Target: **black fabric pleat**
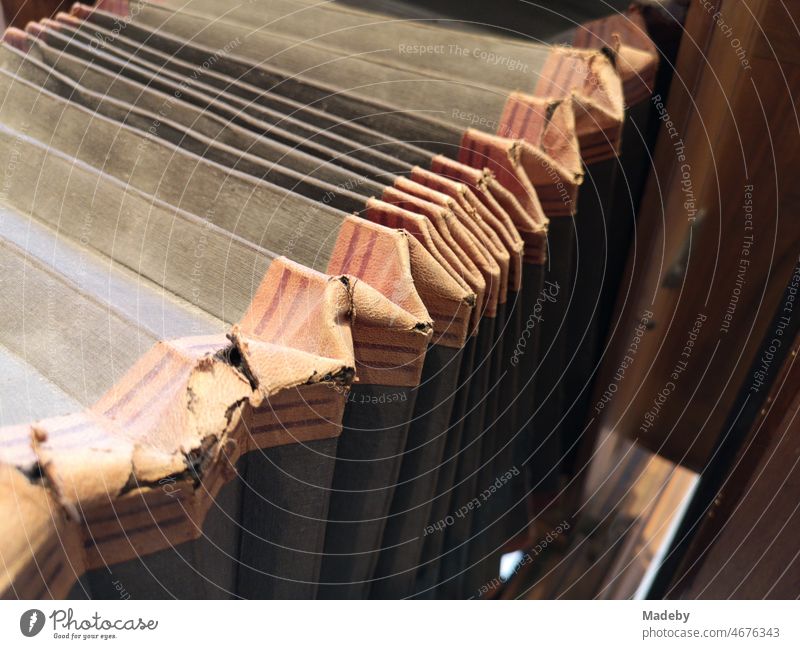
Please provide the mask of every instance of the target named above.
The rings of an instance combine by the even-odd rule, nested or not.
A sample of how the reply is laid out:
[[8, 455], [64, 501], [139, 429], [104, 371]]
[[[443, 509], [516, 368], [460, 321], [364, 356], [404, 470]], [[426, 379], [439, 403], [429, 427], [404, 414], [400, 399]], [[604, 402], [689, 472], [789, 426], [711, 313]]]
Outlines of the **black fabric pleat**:
[[519, 366], [511, 366], [510, 355], [521, 334], [522, 292], [511, 292], [505, 308], [505, 324], [500, 335], [502, 345], [498, 346], [493, 360], [494, 366], [493, 389], [488, 396], [493, 404], [491, 415], [487, 413], [487, 430], [483, 440], [481, 470], [478, 477], [477, 494], [481, 505], [474, 513], [465, 573], [462, 578], [461, 597], [468, 597], [492, 574], [496, 575], [499, 557], [499, 549], [507, 539], [498, 519], [505, 513], [513, 485], [508, 483], [506, 474], [513, 468], [514, 412], [512, 403], [519, 390]]
[[[507, 450], [509, 461], [502, 463], [519, 468], [520, 474], [511, 481], [509, 489], [500, 495], [501, 500], [506, 497], [511, 501], [500, 506], [505, 513], [497, 532], [499, 538], [509, 540], [524, 533], [529, 521], [527, 502], [531, 484], [527, 478], [529, 469], [531, 450], [534, 446], [535, 437], [533, 421], [538, 402], [535, 390], [537, 374], [539, 370], [542, 327], [541, 313], [544, 309], [544, 293], [545, 265], [525, 264], [523, 268], [523, 294], [524, 306], [521, 310], [520, 333], [509, 353], [509, 365], [517, 364], [518, 390], [514, 395], [513, 408], [513, 436]], [[512, 357], [516, 359], [516, 363], [510, 361]]]
[[[236, 597], [240, 531], [239, 525], [242, 484], [237, 478], [226, 484], [217, 495], [204, 521], [201, 537], [154, 553], [87, 572], [83, 580], [91, 599], [121, 599], [127, 593], [130, 599], [194, 599], [203, 598], [224, 599]], [[242, 468], [245, 458], [240, 458], [237, 468]], [[273, 490], [281, 486], [274, 485]]]
[[593, 383], [599, 360], [601, 340], [605, 327], [600, 311], [606, 283], [610, 280], [607, 272], [609, 236], [617, 221], [611, 210], [614, 183], [619, 165], [615, 158], [589, 165], [579, 198], [580, 210], [575, 219], [575, 250], [573, 262], [573, 278], [574, 288], [568, 316], [565, 362], [566, 372], [563, 384], [563, 420], [561, 427], [563, 458], [560, 470], [566, 481], [573, 473], [573, 465], [587, 420], [587, 413], [593, 390]]
[[445, 515], [453, 517], [452, 524], [448, 524], [443, 532], [445, 538], [441, 559], [437, 597], [458, 598], [460, 591], [460, 576], [463, 570], [472, 518], [470, 506], [475, 494], [481, 458], [484, 420], [487, 407], [487, 392], [492, 373], [491, 350], [495, 340], [497, 323], [495, 318], [486, 318], [481, 320], [476, 342], [473, 374], [470, 380], [460, 448], [449, 508]]
[[417, 392], [410, 388], [356, 384], [352, 389], [346, 406], [334, 473], [318, 596], [322, 599], [363, 599], [368, 596], [380, 552], [382, 538], [400, 470]]
[[237, 588], [238, 596], [249, 599], [313, 599], [316, 595], [323, 552], [330, 493], [337, 450], [337, 438], [290, 444], [248, 453], [244, 459], [242, 493], [242, 521]]
[[615, 309], [616, 299], [626, 268], [630, 246], [645, 184], [652, 166], [651, 154], [654, 126], [653, 103], [646, 101], [627, 108], [622, 138], [622, 148], [617, 162], [618, 168], [613, 183], [613, 192], [608, 229], [608, 256], [606, 270], [606, 281], [603, 289], [598, 318], [600, 329], [598, 337], [602, 343], [606, 339]]
[[526, 449], [527, 473], [531, 494], [549, 503], [549, 499], [557, 493], [560, 486], [559, 468], [563, 450], [560, 432], [564, 400], [564, 380], [567, 332], [567, 313], [571, 296], [574, 241], [574, 219], [569, 217], [558, 217], [550, 221], [548, 233], [548, 261], [542, 295], [550, 296], [542, 300], [540, 339], [540, 349], [541, 361], [537, 367], [535, 383], [536, 410], [530, 423], [531, 434], [526, 435], [531, 445]]
[[[465, 426], [471, 381], [474, 377], [476, 353], [478, 342], [478, 336], [474, 335], [467, 340], [463, 349], [462, 358], [454, 404], [441, 464], [439, 468], [434, 499], [431, 505], [428, 522], [423, 533], [423, 548], [416, 576], [414, 595], [422, 600], [435, 598], [445, 541], [445, 529], [439, 524], [450, 516], [450, 506], [455, 484]], [[485, 326], [486, 320], [482, 318], [480, 326]]]
[[410, 427], [398, 481], [383, 536], [382, 547], [370, 594], [371, 598], [384, 599], [407, 598], [414, 594], [416, 574], [423, 548], [425, 527], [428, 523], [447, 442], [453, 432], [449, 425], [453, 409], [463, 350], [433, 345], [427, 351], [420, 387], [415, 389], [417, 394], [414, 418]]

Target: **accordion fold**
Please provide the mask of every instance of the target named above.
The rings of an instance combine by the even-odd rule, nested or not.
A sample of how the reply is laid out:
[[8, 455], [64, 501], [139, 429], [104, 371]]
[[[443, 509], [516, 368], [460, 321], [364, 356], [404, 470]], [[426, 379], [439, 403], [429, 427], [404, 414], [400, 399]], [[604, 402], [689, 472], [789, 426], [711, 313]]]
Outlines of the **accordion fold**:
[[614, 207], [626, 106], [642, 100], [653, 84], [656, 58], [636, 11], [574, 30], [572, 47], [536, 44], [383, 16], [330, 2], [104, 1], [7, 30], [0, 45], [0, 159], [11, 171], [0, 194], [0, 260], [10, 279], [0, 298], [0, 361], [12, 380], [0, 387], [4, 417], [0, 431], [0, 505], [11, 531], [0, 540], [3, 597], [113, 597], [384, 598], [470, 597], [495, 576], [502, 552], [525, 546], [570, 478], [585, 414], [585, 396], [607, 323], [603, 257], [624, 254], [599, 243], [606, 231], [624, 229]]

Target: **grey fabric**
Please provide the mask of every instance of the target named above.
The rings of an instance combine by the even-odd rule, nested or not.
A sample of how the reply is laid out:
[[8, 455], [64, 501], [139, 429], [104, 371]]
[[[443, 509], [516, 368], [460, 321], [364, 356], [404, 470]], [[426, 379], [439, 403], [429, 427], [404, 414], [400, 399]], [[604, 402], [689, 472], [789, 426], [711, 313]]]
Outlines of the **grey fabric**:
[[[92, 403], [105, 393], [136, 361], [142, 353], [151, 347], [155, 339], [137, 326], [136, 322], [98, 302], [75, 286], [63, 281], [56, 268], [46, 266], [29, 257], [24, 249], [0, 239], [0, 259], [3, 271], [4, 289], [0, 295], [0, 343], [37, 372], [46, 376], [52, 385], [72, 400], [84, 405]], [[34, 420], [44, 416], [45, 410], [36, 410]], [[72, 326], [63, 326], [68, 313]]]
[[[492, 435], [493, 435], [493, 431], [492, 431], [486, 436], [491, 439]], [[494, 420], [494, 412], [493, 412], [489, 415], [492, 420]], [[490, 452], [492, 451], [491, 446], [487, 447], [487, 451]], [[499, 358], [501, 354], [497, 354], [494, 358]], [[490, 398], [488, 402], [489, 403], [493, 403], [493, 400]], [[496, 342], [492, 342], [493, 347], [496, 346]], [[495, 353], [498, 350], [494, 349]], [[498, 362], [500, 361], [496, 361], [494, 362]]]
[[[122, 266], [112, 263], [109, 257], [89, 254], [79, 241], [71, 239], [33, 219], [0, 205], [0, 235], [7, 242], [24, 250], [28, 259], [57, 269], [60, 276], [84, 293], [107, 304], [109, 308], [123, 315], [152, 337], [164, 339], [175, 338], [189, 334], [194, 335], [217, 334], [224, 332], [226, 324], [178, 297], [165, 291], [161, 286]], [[27, 125], [32, 129], [30, 120]]]
[[[59, 228], [60, 236], [84, 241], [107, 259], [83, 262], [69, 270], [70, 257], [63, 254], [67, 247], [62, 245], [60, 261], [65, 264], [65, 277], [55, 268], [34, 261], [35, 244], [29, 254], [7, 239], [4, 243], [9, 255], [8, 277], [13, 276], [12, 271], [20, 273], [18, 282], [10, 281], [2, 298], [7, 302], [2, 310], [4, 345], [25, 345], [25, 361], [48, 368], [47, 376], [84, 405], [93, 402], [121, 376], [158, 338], [138, 321], [147, 322], [146, 312], [139, 313], [126, 296], [148, 292], [148, 283], [119, 273], [110, 274], [110, 285], [102, 283], [103, 274], [82, 282], [82, 269], [108, 264], [116, 242], [115, 261], [156, 283], [166, 268], [184, 267], [188, 256], [180, 253], [200, 232], [200, 225], [189, 216], [171, 211], [173, 231], [186, 234], [183, 243], [171, 242], [158, 229], [166, 224], [156, 219], [144, 228], [146, 216], [156, 217], [164, 206], [145, 201], [142, 196], [23, 135], [4, 126], [0, 128], [0, 142], [9, 150], [16, 149], [14, 182], [10, 183], [3, 199], [16, 210], [29, 214], [41, 223]], [[62, 302], [57, 306], [46, 301], [24, 300], [25, 278], [42, 281], [28, 290], [48, 291]], [[190, 301], [193, 296], [184, 271], [164, 282], [165, 288]], [[212, 320], [187, 313], [183, 320], [191, 334], [194, 321], [205, 332], [216, 329]], [[219, 232], [207, 231], [210, 256], [224, 247]], [[219, 301], [210, 297], [197, 300], [220, 316]], [[72, 313], [76, 321], [69, 328], [62, 328], [59, 313]], [[123, 206], [128, 219], [125, 228], [118, 227], [116, 218]], [[143, 241], [161, 236], [145, 253], [138, 253]], [[158, 289], [150, 285], [150, 305], [157, 308]], [[82, 367], [74, 362], [76, 350], [83, 350]], [[51, 247], [51, 262], [59, 259], [58, 248]], [[114, 296], [110, 306], [104, 302], [105, 291]], [[99, 182], [106, 189], [92, 199]], [[261, 255], [262, 268], [269, 264], [268, 257]], [[243, 293], [239, 297], [243, 303], [250, 298]], [[167, 298], [163, 306], [168, 311], [171, 300]], [[227, 237], [224, 245], [236, 244]], [[158, 318], [157, 312], [151, 312], [150, 318]], [[247, 263], [245, 253], [240, 260]]]
[[8, 426], [25, 423], [39, 418], [63, 415], [79, 410], [81, 405], [34, 367], [2, 345], [0, 345], [0, 426]]
[[[329, 235], [336, 231], [344, 215], [329, 207], [312, 202], [285, 189], [204, 159], [137, 130], [125, 127], [56, 96], [41, 92], [28, 84], [16, 80], [12, 88], [14, 100], [0, 108], [0, 115], [5, 122], [26, 130], [30, 135], [48, 142], [50, 147], [76, 157], [92, 167], [101, 169], [126, 185], [193, 214], [201, 216], [217, 226], [255, 243], [274, 248], [277, 254], [282, 254], [322, 271], [326, 268], [336, 238]], [[8, 51], [0, 46], [0, 66], [7, 62]], [[253, 276], [253, 291], [257, 286], [261, 276]], [[60, 121], [70, 124], [70, 128], [56, 128]], [[297, 224], [312, 224], [316, 227], [299, 229]], [[30, 113], [27, 107], [34, 105], [38, 109]], [[234, 312], [227, 321], [233, 321], [238, 317]]]
[[[2, 368], [0, 387], [0, 423], [7, 425], [75, 412], [98, 397], [143, 353], [160, 337], [219, 333], [225, 325], [132, 272], [116, 265], [106, 256], [91, 253], [77, 243], [38, 222], [0, 204], [0, 248], [7, 285], [2, 294], [2, 330], [0, 334], [0, 361]], [[26, 156], [25, 149], [12, 142], [17, 148], [15, 165]], [[70, 313], [72, 326], [64, 332], [64, 313]], [[11, 186], [6, 193], [12, 201], [18, 193]]]
[[[559, 43], [566, 42], [562, 36], [564, 32], [580, 23], [627, 9], [631, 0], [605, 0], [598, 2], [583, 0], [537, 0], [535, 4], [521, 3], [517, 0], [495, 0], [491, 3], [474, 0], [455, 3], [450, 0], [335, 0], [330, 6], [347, 8], [351, 7], [371, 11], [379, 11], [388, 15], [413, 20], [424, 20], [426, 24], [435, 24], [442, 27], [518, 40], [522, 43], [537, 42]], [[316, 4], [315, 0], [292, 0], [298, 4]]]
[[[404, 128], [402, 136], [396, 137], [388, 136], [383, 129], [369, 128], [364, 124], [388, 107], [339, 96], [339, 91], [330, 92], [306, 81], [290, 77], [272, 68], [260, 66], [260, 70], [253, 69], [253, 63], [242, 60], [231, 54], [220, 59], [215, 51], [136, 24], [127, 24], [125, 29], [126, 39], [142, 44], [146, 43], [150, 52], [157, 50], [168, 56], [164, 67], [168, 73], [179, 60], [196, 68], [209, 60], [215, 60], [214, 69], [189, 80], [188, 86], [222, 98], [236, 108], [236, 113], [225, 115], [234, 121], [240, 117], [246, 126], [250, 115], [269, 124], [271, 116], [280, 116], [279, 123], [288, 130], [315, 139], [330, 135], [333, 139], [344, 138], [360, 145], [350, 153], [356, 156], [361, 152], [377, 151], [417, 164], [427, 165], [430, 155], [406, 141], [412, 137], [417, 121], [397, 116]], [[96, 11], [87, 19], [93, 24], [106, 29], [113, 29], [118, 18], [100, 11]], [[317, 98], [307, 102], [300, 101], [298, 97], [309, 95]], [[436, 125], [426, 127], [425, 134], [435, 133]], [[237, 80], [236, 87], [230, 87], [230, 79]], [[339, 104], [344, 108], [340, 111], [332, 112]], [[186, 101], [194, 101], [191, 95], [186, 94]], [[364, 160], [377, 165], [377, 161]]]
[[[212, 65], [203, 67], [175, 55], [176, 44], [156, 32], [148, 33], [133, 27], [133, 35], [143, 37], [141, 41], [109, 31], [110, 16], [100, 13], [92, 15], [93, 22], [81, 23], [77, 30], [68, 30], [92, 47], [98, 37], [123, 61], [125, 53], [133, 58], [124, 61], [132, 68], [128, 73], [134, 76], [149, 72], [148, 85], [170, 95], [174, 95], [174, 87], [169, 81], [180, 81], [180, 99], [206, 111], [213, 111], [231, 122], [310, 154], [330, 158], [333, 151], [343, 154], [337, 163], [353, 171], [366, 171], [365, 165], [390, 169], [397, 161], [378, 149], [388, 140], [374, 132], [354, 124], [333, 120], [326, 113], [303, 105], [263, 88], [254, 87], [235, 76], [223, 74]], [[351, 138], [355, 134], [371, 138], [362, 146], [357, 143], [361, 140]], [[330, 127], [339, 128], [340, 134], [330, 133]], [[213, 60], [213, 53], [208, 53], [205, 60]]]
[[[147, 133], [155, 130], [156, 136], [203, 157], [235, 170], [241, 171], [260, 179], [268, 178], [273, 182], [321, 202], [330, 197], [326, 202], [347, 211], [355, 211], [362, 208], [362, 201], [348, 192], [338, 189], [352, 187], [375, 192], [380, 191], [380, 186], [360, 174], [348, 171], [270, 140], [261, 138], [259, 149], [260, 157], [232, 147], [217, 140], [212, 140], [193, 129], [181, 124], [180, 120], [185, 111], [178, 109], [172, 112], [169, 119], [156, 112], [135, 108], [110, 97], [87, 91], [76, 93], [61, 88], [60, 94], [84, 105], [105, 116]], [[52, 41], [58, 43], [62, 36], [53, 34]], [[75, 44], [68, 40], [68, 47], [74, 48]]]
[[[327, 85], [332, 82], [327, 73], [342, 67], [339, 58], [325, 69], [315, 68], [314, 78], [293, 74], [290, 69], [281, 68], [272, 61], [268, 64], [260, 53], [259, 37], [255, 34], [246, 48], [237, 47], [235, 51], [224, 56], [219, 55], [214, 67], [218, 71], [245, 82], [256, 88], [269, 88], [271, 92], [266, 96], [257, 96], [252, 100], [260, 102], [270, 101], [270, 96], [275, 93], [304, 105], [321, 109], [344, 120], [357, 120], [358, 124], [412, 144], [420, 144], [439, 153], [451, 154], [460, 142], [464, 124], [452, 124], [435, 118], [441, 111], [442, 102], [451, 102], [452, 86], [436, 93], [436, 98], [428, 101], [433, 105], [428, 112], [416, 105], [406, 112], [399, 106], [382, 102], [378, 96], [369, 92], [358, 94], [343, 92], [342, 88], [350, 88], [353, 84]], [[185, 60], [200, 65], [216, 52], [242, 37], [243, 31], [240, 27], [215, 23], [216, 27], [225, 27], [228, 33], [224, 34], [215, 28], [213, 33], [206, 31], [196, 39], [190, 37], [183, 43], [177, 39], [185, 38], [179, 29], [174, 33], [159, 21], [158, 28]], [[134, 35], [133, 27], [154, 28], [152, 24], [140, 22], [141, 13], [126, 29], [126, 35]], [[413, 80], [404, 84], [418, 96], [421, 91], [419, 81]], [[313, 62], [302, 63], [302, 69], [311, 69]], [[504, 94], [495, 107], [499, 111], [504, 101]], [[379, 79], [384, 77], [383, 68], [378, 65]], [[322, 57], [331, 62], [328, 54]], [[193, 36], [198, 33], [190, 29]]]
[[[78, 240], [83, 236], [94, 249], [109, 256], [113, 248], [116, 262], [139, 273], [218, 318], [236, 320], [244, 313], [272, 258], [267, 252], [196, 217], [139, 192], [110, 177], [27, 138], [25, 164], [19, 164], [13, 191], [6, 199], [21, 211], [28, 212], [43, 222], [58, 227], [61, 232]], [[193, 275], [184, 269], [193, 268], [198, 241], [204, 246], [204, 262]], [[48, 192], [36, 191], [38, 177], [46, 177]], [[198, 293], [192, 289], [196, 282], [202, 282], [206, 289]], [[125, 214], [124, 228], [117, 225], [120, 214]], [[13, 141], [13, 132], [4, 130], [3, 136]], [[94, 226], [86, 233], [83, 224], [88, 221]], [[238, 277], [235, 283], [226, 278]]]
[[268, 60], [270, 65], [292, 76], [296, 75], [318, 84], [332, 86], [334, 93], [346, 89], [353, 97], [370, 102], [379, 102], [391, 105], [394, 109], [415, 114], [432, 116], [443, 126], [449, 125], [463, 131], [464, 123], [451, 111], [443, 110], [441, 106], [451, 104], [468, 113], [484, 116], [488, 119], [499, 119], [509, 91], [496, 88], [487, 88], [484, 82], [472, 83], [427, 75], [423, 72], [401, 69], [377, 60], [377, 51], [358, 56], [351, 56], [341, 51], [324, 47], [280, 34], [264, 32], [224, 20], [215, 20], [210, 30], [208, 17], [192, 15], [186, 12], [174, 13], [160, 6], [132, 2], [132, 21], [139, 25], [145, 24], [213, 49], [231, 48], [231, 43], [235, 42], [235, 55], [257, 62]]
[[[234, 94], [204, 84], [194, 83], [199, 79], [213, 78], [219, 86], [228, 90], [240, 84], [235, 79], [218, 74], [211, 67], [199, 68], [165, 56], [159, 51], [111, 33], [95, 25], [84, 23], [75, 30], [64, 24], [58, 29], [74, 48], [81, 44], [90, 48], [99, 36], [103, 36], [101, 51], [117, 57], [118, 62], [131, 64], [135, 76], [148, 75], [147, 88], [126, 88], [120, 79], [109, 78], [104, 82], [86, 76], [83, 69], [76, 77], [77, 69], [71, 75], [85, 87], [93, 81], [100, 84], [93, 89], [103, 95], [112, 92], [115, 98], [159, 115], [163, 113], [217, 142], [266, 159], [273, 159], [276, 150], [266, 144], [273, 142], [289, 147], [280, 149], [285, 155], [279, 159], [285, 166], [291, 166], [284, 160], [286, 151], [301, 152], [363, 175], [376, 173], [376, 162], [388, 170], [394, 162], [390, 157], [358, 148], [344, 138], [327, 136], [294, 118], [289, 114], [263, 108], [257, 113], [264, 119], [239, 117]], [[155, 92], [149, 89], [153, 84], [171, 87], [168, 92]], [[264, 94], [258, 89], [251, 89], [243, 95], [258, 96]], [[185, 93], [194, 101], [182, 101]], [[235, 116], [241, 124], [231, 121], [230, 116]], [[349, 154], [361, 151], [359, 158]], [[177, 104], [181, 110], [170, 110]], [[62, 65], [56, 58], [55, 65]], [[257, 136], [264, 135], [267, 141]]]

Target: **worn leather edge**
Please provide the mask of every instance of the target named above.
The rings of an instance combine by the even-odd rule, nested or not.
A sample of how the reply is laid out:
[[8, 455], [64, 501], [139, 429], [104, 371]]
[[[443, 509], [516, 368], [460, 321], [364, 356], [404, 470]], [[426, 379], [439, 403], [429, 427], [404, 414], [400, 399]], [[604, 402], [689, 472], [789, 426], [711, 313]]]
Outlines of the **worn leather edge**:
[[483, 274], [470, 255], [469, 250], [462, 246], [463, 229], [451, 208], [452, 199], [404, 177], [398, 177], [394, 185], [386, 187], [381, 198], [386, 202], [425, 215], [432, 227], [431, 234], [433, 241], [441, 243], [440, 253], [446, 257], [452, 267], [463, 279], [475, 295], [475, 303], [472, 315], [471, 335], [474, 335], [487, 300], [487, 283]]
[[[157, 551], [199, 536], [203, 519], [220, 487], [235, 475], [235, 460], [248, 450], [338, 436], [347, 393], [356, 369], [351, 334], [359, 301], [349, 287], [354, 280], [315, 274], [319, 291], [304, 326], [298, 327], [294, 340], [289, 341], [279, 322], [276, 299], [256, 301], [246, 317], [226, 335], [193, 337], [158, 343], [130, 369], [123, 378], [85, 412], [2, 429], [4, 466], [15, 465], [5, 481], [18, 486], [37, 505], [21, 511], [19, 497], [7, 490], [0, 491], [1, 508], [17, 515], [18, 526], [0, 540], [0, 556], [17, 557], [22, 537], [29, 546], [0, 580], [0, 592], [5, 597], [63, 597], [82, 571]], [[285, 295], [301, 300], [310, 271], [281, 257], [271, 264], [259, 290], [270, 295], [283, 284]], [[63, 550], [56, 563], [44, 573], [37, 552], [45, 547], [47, 557], [56, 555], [59, 547]], [[323, 333], [316, 344], [300, 337], [314, 327]], [[36, 531], [37, 545], [31, 545], [28, 524]], [[49, 507], [50, 525], [42, 517], [43, 506]], [[334, 350], [338, 357], [320, 355]], [[273, 341], [277, 331], [283, 345]]]
[[[532, 214], [543, 213], [548, 219], [563, 216], [571, 216], [576, 211], [577, 185], [562, 181], [556, 173], [554, 178], [536, 188], [528, 175], [528, 167], [546, 166], [546, 162], [537, 156], [533, 148], [524, 141], [502, 138], [474, 129], [468, 129], [463, 135], [459, 157], [459, 161], [469, 166], [490, 169], [496, 178], [497, 182], [513, 194], [524, 210]], [[546, 204], [540, 200], [539, 189], [544, 190], [550, 198]]]
[[571, 97], [560, 99], [543, 98], [519, 92], [512, 92], [506, 101], [496, 134], [499, 137], [512, 140], [522, 140], [531, 145], [533, 152], [541, 161], [541, 168], [533, 167], [527, 170], [532, 181], [536, 187], [551, 182], [554, 175], [564, 182], [580, 185], [583, 178], [583, 170], [580, 144], [576, 130], [574, 102]]
[[0, 462], [0, 509], [4, 530], [0, 538], [0, 560], [4, 568], [0, 573], [0, 593], [4, 599], [38, 599], [44, 597], [60, 598], [66, 595], [75, 579], [74, 573], [81, 574], [84, 570], [78, 526], [69, 521], [48, 490], [40, 483], [33, 483], [13, 465]]
[[561, 46], [553, 46], [542, 70], [534, 92], [539, 97], [560, 99], [571, 98], [575, 111], [575, 127], [583, 160], [587, 164], [615, 157], [619, 152], [624, 121], [624, 101], [622, 81], [615, 67], [616, 52], [608, 47], [601, 50], [585, 50]]
[[476, 169], [441, 155], [432, 157], [431, 170], [437, 174], [468, 186], [471, 192], [467, 197], [473, 206], [491, 226], [503, 242], [510, 255], [509, 290], [518, 291], [521, 284], [521, 267], [524, 255], [524, 241], [515, 223], [509, 214], [490, 192], [489, 187], [494, 175], [488, 168]]
[[500, 279], [500, 268], [481, 242], [474, 237], [465, 224], [467, 216], [453, 197], [410, 178], [397, 177], [394, 186], [414, 196], [431, 202], [447, 210], [452, 216], [444, 225], [448, 230], [440, 232], [443, 237], [447, 236], [458, 245], [464, 257], [480, 274], [483, 281], [482, 287], [484, 298], [481, 310], [475, 312], [472, 335], [477, 334], [477, 324], [482, 316], [494, 317], [496, 313]]
[[431, 168], [438, 173], [458, 179], [470, 185], [477, 196], [503, 221], [508, 220], [522, 242], [524, 247], [523, 262], [539, 265], [544, 264], [546, 259], [546, 237], [548, 220], [541, 209], [534, 211], [527, 211], [511, 192], [499, 183], [494, 173], [487, 166], [481, 169], [471, 167], [438, 154], [433, 158]]
[[[21, 593], [16, 577], [25, 575], [25, 584], [34, 584], [41, 571], [35, 547], [7, 573], [0, 592], [7, 597], [63, 597], [82, 571], [154, 552], [199, 537], [205, 515], [220, 487], [234, 476], [235, 459], [248, 450], [338, 436], [347, 392], [364, 350], [356, 348], [379, 336], [382, 343], [398, 333], [414, 341], [412, 371], [403, 382], [415, 385], [431, 332], [429, 323], [423, 323], [364, 282], [350, 276], [330, 277], [281, 258], [273, 261], [247, 313], [228, 335], [183, 339], [158, 344], [88, 411], [5, 430], [3, 455], [20, 458], [11, 479], [29, 485], [31, 497], [53, 505], [50, 527], [27, 511], [19, 514], [34, 525], [48, 556], [68, 537], [71, 545], [36, 587]], [[16, 532], [0, 545], [2, 556], [20, 556], [15, 546], [21, 537]], [[15, 435], [23, 448], [15, 452], [7, 447]], [[15, 504], [0, 498], [3, 507], [19, 512]], [[404, 234], [391, 232], [395, 240], [404, 241]], [[318, 355], [321, 348], [337, 357]], [[164, 407], [152, 408], [161, 396]]]
[[18, 28], [12, 27], [7, 27], [2, 34], [2, 40], [10, 45], [23, 52], [27, 53], [30, 48], [29, 38], [27, 32]]
[[397, 229], [409, 235], [406, 241], [414, 284], [432, 319], [434, 328], [433, 343], [456, 348], [463, 346], [469, 333], [469, 324], [476, 297], [474, 293], [439, 252], [433, 238], [438, 235], [426, 217], [381, 200], [370, 198], [366, 204], [366, 212], [361, 216], [387, 227]]
[[496, 304], [504, 304], [507, 298], [510, 254], [489, 225], [485, 223], [472, 206], [469, 196], [472, 192], [467, 185], [446, 178], [416, 165], [411, 171], [409, 176], [411, 180], [450, 197], [453, 201], [453, 212], [479, 247], [483, 255], [490, 263], [492, 269], [497, 268], [497, 277], [494, 294], [490, 291], [491, 301], [489, 306], [494, 308], [493, 317], [496, 312]]
[[491, 196], [509, 215], [514, 223], [524, 243], [524, 252], [523, 263], [537, 265], [545, 265], [547, 258], [547, 230], [549, 221], [544, 214], [534, 214], [527, 211], [512, 193], [498, 182], [493, 174], [487, 181], [487, 191]]
[[433, 334], [433, 321], [416, 286], [409, 251], [407, 234], [349, 214], [342, 223], [328, 266], [328, 273], [336, 274], [348, 272], [363, 281], [353, 284], [353, 294], [362, 300], [353, 304], [361, 325], [353, 330], [356, 355], [357, 380], [370, 384], [412, 387], [420, 381], [426, 348]]
[[[472, 306], [479, 310], [482, 303], [485, 286], [478, 270], [459, 254], [461, 248], [451, 239], [445, 239], [449, 234], [447, 222], [453, 218], [452, 212], [443, 207], [408, 193], [393, 185], [385, 188], [381, 197], [381, 201], [398, 207], [414, 216], [415, 222], [424, 223], [423, 237], [429, 241], [429, 245], [438, 252], [437, 258], [443, 259], [443, 267], [449, 271], [461, 287], [472, 293]], [[421, 221], [417, 221], [421, 217], [425, 218]]]
[[609, 47], [615, 52], [616, 66], [622, 80], [625, 103], [631, 106], [647, 99], [653, 92], [659, 61], [657, 48], [648, 35], [644, 18], [641, 8], [633, 4], [623, 13], [617, 13], [580, 25], [575, 31], [573, 38], [573, 46], [581, 48], [598, 48]]

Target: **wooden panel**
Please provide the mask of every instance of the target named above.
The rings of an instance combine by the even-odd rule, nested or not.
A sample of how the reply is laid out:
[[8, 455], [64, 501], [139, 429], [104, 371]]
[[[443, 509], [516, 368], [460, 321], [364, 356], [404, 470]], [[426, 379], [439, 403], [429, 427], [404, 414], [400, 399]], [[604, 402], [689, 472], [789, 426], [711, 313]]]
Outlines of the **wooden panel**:
[[[2, 6], [5, 19], [7, 25], [23, 28], [30, 21], [38, 20], [44, 17], [52, 17], [59, 11], [69, 10], [68, 9], [72, 2], [68, 0], [2, 0]], [[93, 2], [89, 2], [86, 4], [93, 4]]]
[[[643, 204], [640, 232], [630, 265], [633, 282], [615, 338], [616, 352], [607, 358], [606, 380], [600, 381], [598, 397], [614, 382], [614, 393], [595, 421], [602, 431], [617, 431], [641, 442], [674, 461], [700, 470], [715, 443], [793, 268], [800, 231], [800, 223], [790, 212], [797, 199], [792, 173], [800, 140], [792, 99], [800, 94], [800, 67], [749, 55], [764, 36], [756, 24], [775, 11], [777, 3], [721, 1], [718, 16], [699, 2], [692, 3], [688, 23], [696, 36], [684, 39], [670, 100], [660, 113], [663, 122], [656, 159], [656, 173], [651, 177]], [[613, 378], [628, 355], [629, 342], [643, 313], [653, 314], [632, 361], [619, 381]], [[743, 58], [737, 50], [740, 45], [748, 55]]]
[[667, 593], [669, 598], [796, 598], [800, 592], [800, 564], [797, 560], [797, 530], [800, 523], [800, 430], [800, 364], [797, 359], [800, 342], [799, 336], [793, 343], [793, 348], [775, 382], [768, 399], [708, 512]]
[[800, 49], [798, 45], [797, 27], [800, 23], [800, 0], [782, 0], [782, 2], [776, 2], [774, 10], [766, 13], [760, 25], [763, 32], [754, 49], [754, 56], [762, 58], [774, 58], [785, 63], [800, 64]]

